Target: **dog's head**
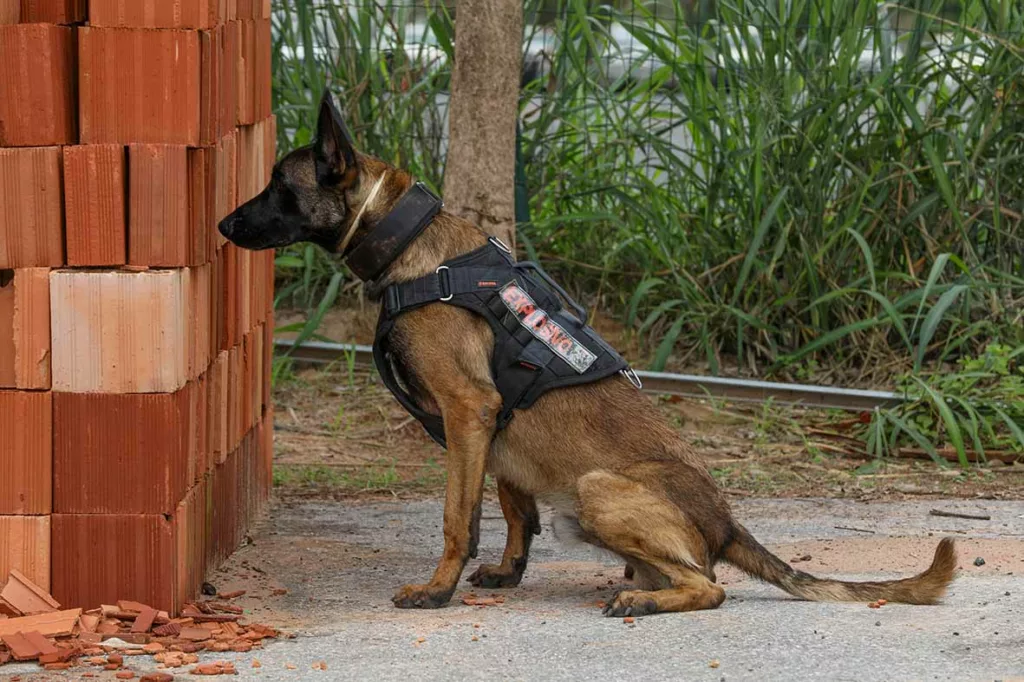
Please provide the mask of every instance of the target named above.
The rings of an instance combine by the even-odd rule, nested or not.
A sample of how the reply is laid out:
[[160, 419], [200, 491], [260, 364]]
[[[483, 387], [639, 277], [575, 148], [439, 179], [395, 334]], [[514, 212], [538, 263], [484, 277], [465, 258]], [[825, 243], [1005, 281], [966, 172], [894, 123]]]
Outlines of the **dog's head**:
[[[238, 208], [219, 223], [220, 233], [240, 247], [257, 250], [280, 247], [299, 242], [313, 242], [332, 252], [343, 252], [358, 243], [366, 227], [353, 224], [369, 208], [372, 215], [386, 213], [386, 207], [398, 199], [411, 184], [411, 178], [381, 161], [357, 152], [331, 95], [325, 91], [320, 104], [316, 137], [312, 144], [295, 150], [280, 160], [274, 167], [269, 185], [258, 195]], [[365, 206], [375, 185], [373, 207]]]

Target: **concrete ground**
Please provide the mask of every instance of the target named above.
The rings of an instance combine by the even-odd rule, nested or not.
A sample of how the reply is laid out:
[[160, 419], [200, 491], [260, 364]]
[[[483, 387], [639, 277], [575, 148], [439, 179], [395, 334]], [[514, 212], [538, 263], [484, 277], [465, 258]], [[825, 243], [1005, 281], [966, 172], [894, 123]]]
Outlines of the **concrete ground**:
[[[462, 605], [461, 598], [475, 589], [464, 583], [448, 608], [434, 611], [403, 611], [392, 608], [389, 597], [400, 584], [427, 580], [441, 550], [442, 502], [434, 500], [363, 503], [281, 502], [253, 533], [253, 543], [239, 551], [213, 579], [220, 590], [250, 587], [253, 617], [299, 634], [251, 653], [203, 656], [206, 660], [234, 659], [242, 678], [260, 680], [339, 679], [400, 680], [467, 679], [538, 680], [636, 679], [737, 680], [1024, 680], [1024, 502], [926, 500], [867, 504], [840, 500], [741, 500], [733, 504], [738, 518], [771, 549], [810, 573], [856, 579], [896, 577], [926, 568], [940, 536], [959, 538], [961, 573], [943, 604], [934, 606], [804, 603], [723, 565], [717, 575], [730, 597], [715, 611], [642, 617], [631, 623], [601, 616], [598, 604], [624, 585], [621, 562], [588, 548], [563, 544], [552, 535], [550, 515], [544, 515], [544, 532], [536, 539], [527, 575], [519, 587], [505, 592], [505, 604], [483, 607]], [[485, 506], [479, 560], [496, 562], [504, 542], [504, 525], [496, 503]], [[988, 521], [931, 516], [931, 508], [992, 516]], [[23, 674], [35, 669], [33, 665], [4, 668], [5, 675]], [[286, 596], [269, 597], [272, 585], [288, 588]], [[134, 670], [153, 669], [150, 661]]]

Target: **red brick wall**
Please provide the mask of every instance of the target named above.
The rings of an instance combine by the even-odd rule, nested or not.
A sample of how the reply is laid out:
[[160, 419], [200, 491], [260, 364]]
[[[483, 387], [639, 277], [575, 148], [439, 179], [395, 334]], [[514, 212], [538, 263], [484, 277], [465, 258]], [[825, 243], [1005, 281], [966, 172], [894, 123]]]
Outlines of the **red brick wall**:
[[270, 110], [270, 7], [266, 0], [0, 0], [0, 215], [0, 521], [0, 580], [11, 567], [23, 571], [69, 608], [134, 599], [171, 612], [195, 595], [205, 573], [236, 547], [269, 494], [272, 433], [269, 387], [272, 320], [273, 254], [242, 251], [225, 242], [216, 231], [217, 221], [267, 184], [277, 129]]

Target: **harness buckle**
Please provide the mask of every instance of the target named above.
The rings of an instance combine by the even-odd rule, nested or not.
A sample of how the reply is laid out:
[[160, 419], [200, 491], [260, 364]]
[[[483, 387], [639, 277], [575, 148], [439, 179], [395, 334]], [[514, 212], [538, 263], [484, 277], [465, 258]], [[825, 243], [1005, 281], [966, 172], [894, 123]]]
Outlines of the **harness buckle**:
[[625, 369], [620, 370], [620, 373], [638, 390], [642, 390], [642, 382], [632, 367], [627, 366]]
[[[445, 302], [452, 300], [453, 296], [448, 273], [450, 269], [447, 265], [442, 265], [437, 268], [435, 272], [438, 276], [439, 282], [439, 286], [442, 296], [439, 300]], [[446, 290], [448, 295], [444, 295]], [[442, 270], [445, 273], [442, 275]]]
[[386, 312], [389, 318], [394, 316], [400, 311], [401, 304], [399, 291], [397, 286], [390, 286], [385, 289], [384, 295]]

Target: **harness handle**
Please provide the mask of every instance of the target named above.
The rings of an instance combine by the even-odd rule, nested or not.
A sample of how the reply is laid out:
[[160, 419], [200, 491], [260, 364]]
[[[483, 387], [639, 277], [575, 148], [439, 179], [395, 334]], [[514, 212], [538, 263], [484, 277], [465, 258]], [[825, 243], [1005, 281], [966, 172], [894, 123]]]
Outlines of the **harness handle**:
[[581, 306], [535, 262], [529, 261], [517, 262], [516, 267], [533, 271], [537, 275], [566, 302], [576, 315], [580, 321], [586, 323], [589, 318], [586, 309]]

